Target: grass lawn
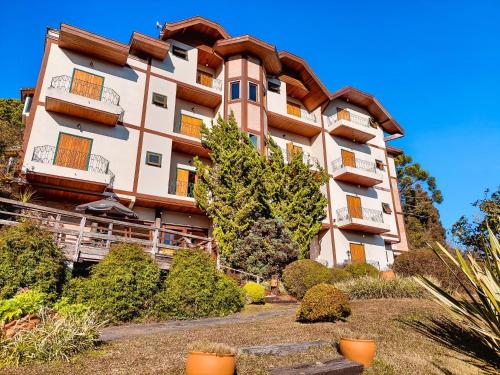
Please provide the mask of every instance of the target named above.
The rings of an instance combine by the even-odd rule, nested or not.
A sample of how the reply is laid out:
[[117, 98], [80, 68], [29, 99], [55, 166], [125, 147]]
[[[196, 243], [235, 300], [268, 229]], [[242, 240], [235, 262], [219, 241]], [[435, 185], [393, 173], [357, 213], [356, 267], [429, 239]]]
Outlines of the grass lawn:
[[[96, 350], [82, 354], [69, 363], [61, 362], [30, 366], [14, 369], [5, 369], [0, 373], [21, 375], [38, 374], [92, 374], [183, 374], [187, 345], [194, 340], [204, 339], [212, 341], [221, 342], [240, 347], [279, 343], [292, 343], [310, 341], [337, 341], [345, 331], [368, 334], [376, 339], [378, 348], [374, 367], [365, 372], [369, 374], [458, 374], [463, 375], [479, 373], [477, 369], [467, 362], [465, 358], [432, 341], [403, 323], [417, 321], [427, 316], [438, 316], [443, 312], [432, 300], [406, 300], [369, 300], [352, 302], [353, 313], [347, 322], [331, 323], [302, 324], [294, 321], [294, 309], [290, 307], [270, 306], [252, 306], [243, 314], [253, 314], [271, 309], [282, 309], [282, 314], [253, 322], [237, 323], [161, 332], [145, 336], [127, 338], [103, 344]], [[238, 357], [238, 374], [268, 374], [268, 369], [272, 366], [282, 366], [331, 358], [338, 356], [336, 349], [332, 346], [325, 346], [285, 356], [264, 356], [242, 355]]]

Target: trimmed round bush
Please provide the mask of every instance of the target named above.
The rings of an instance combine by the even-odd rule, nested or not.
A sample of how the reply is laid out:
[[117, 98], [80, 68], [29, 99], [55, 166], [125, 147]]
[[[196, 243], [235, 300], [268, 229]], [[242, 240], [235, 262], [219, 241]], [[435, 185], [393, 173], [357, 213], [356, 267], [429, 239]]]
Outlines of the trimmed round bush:
[[350, 279], [353, 276], [348, 271], [343, 268], [332, 268], [331, 271], [331, 279], [332, 283], [334, 283]]
[[248, 303], [257, 304], [261, 304], [265, 303], [265, 289], [262, 285], [255, 282], [250, 281], [245, 284], [243, 288], [246, 294], [246, 298]]
[[302, 259], [291, 263], [286, 267], [283, 273], [283, 281], [286, 289], [290, 295], [298, 299], [302, 299], [307, 291], [314, 286], [321, 283], [329, 283], [331, 280], [331, 271], [325, 266], [311, 259]]
[[[160, 282], [160, 268], [140, 246], [131, 244], [118, 244], [113, 246], [101, 262], [94, 266], [91, 272], [90, 278], [82, 280], [77, 278], [70, 281], [70, 285], [65, 289], [69, 298], [69, 303], [83, 303], [92, 309], [101, 313], [104, 318], [112, 322], [119, 322], [128, 321], [138, 317], [148, 315], [152, 308], [155, 296], [159, 288]], [[76, 290], [71, 291], [72, 284]]]
[[[418, 275], [429, 276], [437, 280], [442, 287], [447, 290], [453, 291], [461, 288], [459, 282], [456, 278], [453, 273], [441, 259], [430, 249], [421, 249], [405, 252], [395, 258], [392, 268], [397, 275], [410, 277]], [[451, 260], [445, 259], [447, 263], [451, 264]]]
[[55, 300], [59, 294], [65, 277], [62, 253], [54, 242], [52, 234], [31, 222], [27, 222], [17, 226], [5, 228], [0, 231], [0, 299], [11, 298], [21, 288], [35, 289], [47, 294], [49, 300]]
[[306, 293], [297, 312], [297, 320], [301, 322], [334, 322], [338, 320], [344, 320], [351, 312], [348, 297], [333, 285], [323, 283], [312, 287]]
[[344, 267], [344, 270], [351, 274], [351, 276], [355, 278], [360, 277], [368, 276], [373, 277], [378, 277], [379, 273], [378, 269], [372, 265], [365, 263], [351, 263]]
[[201, 250], [180, 250], [175, 256], [167, 277], [157, 298], [156, 313], [160, 318], [196, 318], [212, 316], [221, 316], [240, 311], [244, 305], [244, 291], [240, 289], [235, 281], [216, 269], [215, 261], [205, 252]]
[[423, 298], [428, 295], [423, 287], [412, 278], [401, 277], [397, 277], [393, 279], [382, 279], [367, 276], [363, 277], [342, 281], [333, 285], [346, 294], [351, 300], [358, 299], [370, 299], [393, 298]]

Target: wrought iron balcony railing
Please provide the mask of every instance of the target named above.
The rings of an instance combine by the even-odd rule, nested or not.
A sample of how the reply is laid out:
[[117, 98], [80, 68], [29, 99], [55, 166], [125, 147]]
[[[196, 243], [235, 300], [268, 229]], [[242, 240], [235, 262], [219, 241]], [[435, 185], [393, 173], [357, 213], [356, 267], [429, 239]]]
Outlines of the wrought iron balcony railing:
[[90, 172], [109, 175], [113, 182], [114, 175], [109, 168], [109, 161], [105, 158], [99, 155], [85, 153], [73, 150], [61, 148], [56, 148], [55, 146], [45, 145], [43, 146], [36, 146], [33, 152], [32, 161], [47, 164], [52, 164], [70, 168], [89, 171]]
[[375, 163], [368, 161], [356, 158], [349, 160], [343, 160], [341, 157], [331, 162], [333, 172], [342, 168], [346, 167], [350, 167], [354, 168], [359, 169], [373, 173], [378, 173]]
[[304, 119], [309, 121], [316, 122], [316, 117], [314, 113], [311, 113], [301, 108], [300, 111], [300, 117]]
[[220, 92], [222, 91], [222, 80], [210, 77], [211, 78], [207, 78], [207, 76], [198, 74], [197, 72], [197, 75], [196, 82], [201, 85], [212, 88]]
[[183, 196], [193, 198], [194, 196], [194, 185], [196, 185], [192, 182], [178, 181], [171, 181], [169, 185], [169, 194], [180, 196]]
[[353, 218], [354, 219], [359, 219], [372, 222], [379, 223], [383, 224], [383, 216], [382, 211], [364, 208], [348, 207], [344, 207], [337, 210], [337, 218], [338, 222], [342, 222], [347, 221], [351, 222]]
[[328, 117], [328, 122], [330, 126], [333, 125], [342, 120], [346, 120], [358, 125], [360, 125], [366, 127], [371, 127], [371, 118], [369, 117], [360, 115], [352, 111], [348, 111], [349, 115], [349, 119], [341, 118], [339, 119], [337, 114], [334, 114]]
[[87, 81], [76, 79], [66, 75], [60, 75], [52, 78], [50, 87], [66, 92], [86, 97], [115, 105], [119, 105], [120, 97], [113, 89]]

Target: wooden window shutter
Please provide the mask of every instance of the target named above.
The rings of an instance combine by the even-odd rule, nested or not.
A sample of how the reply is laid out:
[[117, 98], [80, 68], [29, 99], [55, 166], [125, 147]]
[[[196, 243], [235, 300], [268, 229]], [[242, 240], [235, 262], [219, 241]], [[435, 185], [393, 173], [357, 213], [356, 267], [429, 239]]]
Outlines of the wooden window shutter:
[[90, 157], [92, 143], [92, 139], [61, 133], [59, 137], [54, 164], [59, 166], [83, 170], [87, 170]]
[[100, 100], [104, 81], [104, 77], [103, 77], [83, 71], [76, 69], [75, 68], [72, 80], [70, 92], [79, 95], [98, 100]]
[[353, 218], [358, 218], [362, 219], [363, 217], [360, 197], [350, 196], [348, 194], [347, 199], [348, 212], [352, 219]]
[[337, 108], [337, 119], [340, 120], [345, 120], [350, 121], [350, 114], [348, 110], [346, 109], [341, 108]]
[[341, 151], [342, 163], [344, 167], [356, 167], [355, 156], [353, 152], [346, 150], [342, 149]]
[[201, 138], [201, 129], [203, 122], [201, 119], [186, 115], [182, 114], [181, 117], [181, 126], [180, 131], [182, 134], [198, 138]]
[[177, 170], [176, 191], [176, 195], [181, 196], [186, 196], [188, 195], [189, 175], [189, 170], [178, 168]]
[[291, 102], [287, 102], [287, 113], [294, 116], [298, 117], [302, 117], [301, 116], [300, 106], [296, 104]]
[[350, 244], [351, 262], [354, 263], [366, 263], [366, 259], [364, 245], [362, 244], [356, 244], [352, 243]]
[[212, 87], [213, 85], [213, 75], [209, 73], [204, 71], [198, 70], [197, 73], [197, 83], [208, 87]]

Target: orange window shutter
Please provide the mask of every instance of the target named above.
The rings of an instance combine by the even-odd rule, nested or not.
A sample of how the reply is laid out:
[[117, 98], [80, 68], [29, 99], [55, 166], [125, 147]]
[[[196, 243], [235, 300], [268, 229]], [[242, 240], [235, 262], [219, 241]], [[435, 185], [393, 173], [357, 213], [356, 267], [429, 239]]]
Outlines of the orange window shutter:
[[189, 170], [181, 169], [177, 169], [176, 193], [176, 195], [183, 196], [187, 196], [188, 194], [189, 174]]
[[350, 246], [351, 258], [351, 262], [354, 263], [365, 263], [366, 261], [365, 251], [364, 246], [363, 244], [355, 244], [351, 243]]
[[337, 108], [337, 119], [340, 120], [345, 120], [350, 121], [350, 114], [348, 110], [347, 109]]
[[212, 74], [202, 71], [198, 71], [198, 83], [210, 87], [212, 87], [213, 83], [213, 78]]
[[356, 167], [355, 158], [355, 156], [353, 152], [345, 150], [341, 150], [342, 163], [344, 166], [351, 167]]
[[71, 88], [71, 92], [75, 94], [87, 97], [98, 100], [102, 99], [101, 98], [101, 93], [104, 81], [103, 77], [96, 75], [83, 71], [75, 69], [73, 76]]
[[54, 162], [55, 165], [76, 169], [86, 170], [89, 159], [91, 149], [92, 141], [91, 139], [74, 136], [67, 134], [61, 134], [59, 138], [56, 156]]
[[181, 133], [190, 136], [198, 138], [201, 138], [201, 128], [203, 121], [200, 119], [196, 118], [186, 115], [181, 115]]
[[361, 201], [360, 197], [351, 196], [347, 196], [347, 203], [349, 215], [353, 218], [358, 218], [362, 219], [363, 218], [362, 213]]
[[287, 113], [294, 116], [298, 117], [302, 117], [301, 116], [300, 106], [296, 104], [291, 102], [287, 102]]
[[293, 156], [294, 150], [294, 146], [292, 142], [288, 142], [290, 143], [287, 143], [287, 160], [290, 162]]

